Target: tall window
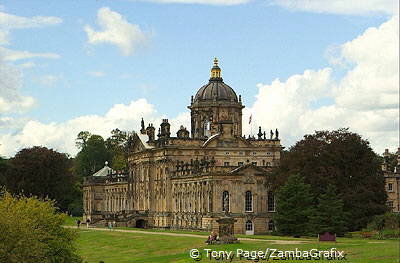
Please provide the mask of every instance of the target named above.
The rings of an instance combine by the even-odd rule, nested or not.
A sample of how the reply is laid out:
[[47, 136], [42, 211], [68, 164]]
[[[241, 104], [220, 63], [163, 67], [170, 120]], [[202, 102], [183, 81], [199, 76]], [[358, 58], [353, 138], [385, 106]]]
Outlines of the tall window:
[[268, 223], [268, 229], [269, 231], [273, 231], [275, 227], [274, 224], [274, 223], [271, 219]]
[[393, 185], [394, 184], [390, 183], [388, 185], [388, 191], [393, 191]]
[[225, 212], [229, 212], [229, 206], [230, 208], [229, 199], [229, 193], [228, 191], [224, 191], [222, 197], [222, 211]]
[[252, 195], [251, 191], [247, 191], [245, 194], [245, 210], [246, 212], [250, 212], [253, 211], [253, 207], [252, 206], [253, 204]]
[[275, 210], [275, 200], [274, 195], [272, 191], [269, 191], [268, 194], [268, 212], [274, 212]]
[[208, 119], [204, 121], [204, 136], [209, 137], [211, 136], [211, 124], [209, 120]]
[[247, 222], [246, 220], [245, 227], [246, 231], [252, 231], [253, 229], [253, 225], [252, 221], [248, 220]]
[[208, 200], [208, 212], [212, 212], [213, 208], [212, 201], [212, 193], [209, 193]]

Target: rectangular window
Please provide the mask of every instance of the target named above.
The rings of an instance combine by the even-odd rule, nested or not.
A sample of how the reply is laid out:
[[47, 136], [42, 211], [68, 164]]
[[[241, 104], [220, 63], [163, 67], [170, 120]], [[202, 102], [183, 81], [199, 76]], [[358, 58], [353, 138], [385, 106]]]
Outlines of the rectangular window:
[[230, 162], [224, 162], [224, 166], [230, 166]]
[[392, 211], [394, 207], [393, 206], [393, 201], [387, 201], [387, 205]]
[[268, 198], [267, 203], [268, 201], [267, 207], [267, 211], [270, 212], [274, 212], [275, 210], [275, 198], [273, 192], [269, 191], [268, 194]]
[[257, 166], [257, 162], [252, 162], [252, 165]]
[[238, 166], [243, 166], [245, 164], [242, 162], [238, 162]]
[[393, 191], [393, 185], [394, 184], [390, 183], [388, 185], [388, 191]]
[[251, 191], [247, 191], [245, 194], [245, 211], [247, 212], [251, 212], [253, 211], [252, 206], [253, 202], [252, 204], [253, 198], [252, 200], [252, 195]]
[[225, 152], [225, 155], [230, 155], [230, 152]]

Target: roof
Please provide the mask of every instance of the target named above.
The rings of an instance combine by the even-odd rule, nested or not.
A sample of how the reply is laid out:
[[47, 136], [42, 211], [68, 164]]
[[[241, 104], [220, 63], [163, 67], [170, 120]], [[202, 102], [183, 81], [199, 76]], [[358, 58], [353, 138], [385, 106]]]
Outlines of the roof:
[[147, 149], [155, 148], [147, 143], [148, 139], [148, 136], [147, 135], [138, 133], [138, 135], [137, 133], [138, 137], [143, 145], [145, 145], [143, 146]]
[[243, 165], [236, 168], [230, 171], [231, 174], [235, 173], [251, 168], [256, 170], [261, 173], [265, 173], [268, 171], [263, 168], [255, 165], [251, 163], [250, 163]]
[[102, 176], [106, 176], [112, 173], [116, 173], [115, 172], [112, 168], [108, 167], [107, 162], [106, 162], [105, 166], [92, 175], [92, 176], [97, 177]]
[[234, 90], [229, 86], [223, 82], [222, 78], [211, 78], [208, 84], [205, 85], [201, 87], [198, 91], [195, 96], [194, 101], [215, 101], [213, 100], [220, 101], [231, 101], [238, 102], [238, 98]]
[[211, 141], [215, 138], [220, 136], [220, 134], [218, 133], [216, 134], [215, 134], [211, 136], [204, 142], [202, 146], [204, 147], [205, 146]]

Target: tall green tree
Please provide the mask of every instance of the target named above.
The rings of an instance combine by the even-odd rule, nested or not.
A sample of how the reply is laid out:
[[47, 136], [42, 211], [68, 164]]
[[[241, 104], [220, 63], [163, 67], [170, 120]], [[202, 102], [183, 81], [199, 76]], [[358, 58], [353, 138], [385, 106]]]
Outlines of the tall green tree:
[[80, 149], [84, 148], [87, 144], [87, 143], [88, 140], [91, 136], [90, 132], [86, 131], [82, 131], [78, 133], [77, 138], [75, 141], [75, 144], [78, 149]]
[[304, 179], [298, 175], [293, 175], [288, 178], [286, 183], [278, 190], [277, 194], [276, 213], [274, 216], [274, 220], [278, 232], [285, 235], [301, 236], [309, 234], [311, 230], [310, 218], [313, 214], [313, 202], [314, 198], [311, 192], [311, 185], [304, 183]]
[[91, 135], [82, 145], [82, 149], [78, 153], [74, 161], [74, 172], [81, 180], [84, 176], [88, 176], [94, 173], [103, 167], [105, 162], [109, 160], [109, 153], [106, 148], [104, 139], [98, 135]]
[[0, 158], [0, 186], [5, 186], [6, 184], [6, 176], [9, 171], [10, 167], [9, 161], [1, 157]]
[[34, 195], [43, 198], [47, 197], [56, 200], [58, 207], [64, 211], [66, 211], [76, 194], [74, 187], [76, 179], [71, 172], [72, 162], [66, 154], [60, 153], [53, 150], [42, 147], [35, 146], [35, 147], [23, 149], [12, 158], [9, 161], [11, 167], [6, 174], [6, 181], [5, 185], [7, 189], [13, 193], [19, 193], [23, 192], [27, 195]]
[[313, 194], [317, 197], [321, 195], [324, 191], [324, 186], [331, 184], [335, 186], [342, 198], [344, 203], [344, 210], [348, 216], [346, 219], [347, 228], [351, 231], [358, 230], [366, 226], [373, 216], [386, 212], [386, 195], [384, 178], [381, 171], [381, 164], [378, 157], [371, 148], [368, 141], [361, 138], [361, 136], [346, 129], [340, 129], [332, 131], [318, 131], [311, 135], [305, 135], [303, 139], [298, 142], [286, 152], [283, 152], [280, 165], [275, 172], [275, 178], [278, 186], [283, 184], [291, 174], [298, 174], [305, 178], [305, 182], [311, 184]]
[[58, 212], [54, 202], [49, 200], [42, 200], [35, 197], [13, 196], [9, 193], [3, 191], [0, 196], [0, 262], [15, 263], [35, 263], [40, 262], [47, 263], [60, 262], [77, 263], [82, 261], [77, 252], [74, 241], [77, 237], [77, 233], [73, 230], [63, 227], [64, 220], [66, 215]]
[[111, 165], [114, 169], [119, 170], [121, 170], [127, 167], [128, 151], [127, 153], [128, 134], [126, 131], [122, 131], [118, 129], [115, 129], [111, 131], [111, 136], [106, 140], [105, 144], [108, 151], [110, 155], [111, 160]]
[[337, 189], [332, 185], [328, 185], [325, 192], [320, 195], [318, 199], [318, 203], [314, 214], [311, 218], [311, 222], [313, 227], [313, 231], [317, 234], [326, 232], [335, 233], [339, 235], [343, 235], [346, 231], [346, 227], [345, 214], [343, 208], [343, 202], [341, 198], [337, 194]]

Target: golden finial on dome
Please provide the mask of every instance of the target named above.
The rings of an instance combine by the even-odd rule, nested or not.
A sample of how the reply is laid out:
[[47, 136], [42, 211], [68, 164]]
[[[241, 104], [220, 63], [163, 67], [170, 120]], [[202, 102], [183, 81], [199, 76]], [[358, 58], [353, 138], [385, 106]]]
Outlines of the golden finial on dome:
[[218, 65], [218, 60], [215, 56], [214, 61], [214, 65], [212, 69], [211, 70], [211, 78], [221, 78], [221, 70]]

